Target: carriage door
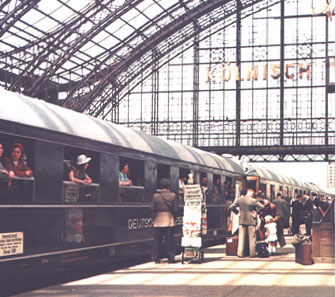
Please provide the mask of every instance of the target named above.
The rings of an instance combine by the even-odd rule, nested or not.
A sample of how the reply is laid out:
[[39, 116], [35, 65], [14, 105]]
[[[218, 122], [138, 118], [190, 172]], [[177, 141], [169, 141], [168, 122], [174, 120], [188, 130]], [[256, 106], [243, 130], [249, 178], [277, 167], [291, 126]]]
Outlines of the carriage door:
[[271, 185], [271, 194], [270, 192], [271, 196], [270, 194], [271, 202], [275, 199], [275, 185]]
[[246, 178], [247, 188], [245, 189], [253, 189], [256, 193], [259, 189], [259, 177], [255, 176], [247, 176]]

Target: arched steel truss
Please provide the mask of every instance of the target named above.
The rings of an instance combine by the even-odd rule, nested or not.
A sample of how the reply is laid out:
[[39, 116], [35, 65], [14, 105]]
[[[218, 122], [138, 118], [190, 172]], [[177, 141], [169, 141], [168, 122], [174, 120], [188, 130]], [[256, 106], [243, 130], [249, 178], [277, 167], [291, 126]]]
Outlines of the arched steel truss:
[[[59, 0], [53, 1], [70, 12], [69, 17], [60, 20], [51, 13], [46, 13], [43, 7], [44, 0], [3, 0], [0, 5], [0, 22], [1, 26], [0, 37], [0, 84], [10, 90], [56, 103], [72, 109], [102, 118], [109, 116], [119, 105], [122, 100], [140, 83], [156, 73], [158, 69], [187, 49], [193, 47], [197, 50], [197, 42], [205, 37], [202, 33], [224, 20], [232, 18], [232, 23], [236, 22], [239, 13], [239, 20], [255, 12], [280, 3], [280, 0], [212, 0], [168, 1], [148, 0], [104, 1], [83, 1], [84, 5], [76, 9], [71, 6], [71, 0]], [[231, 152], [240, 156], [253, 155], [255, 161], [291, 160], [295, 161], [300, 160], [317, 161], [334, 159], [334, 146], [327, 144], [300, 148], [286, 147], [282, 144], [276, 147], [254, 148], [240, 147], [239, 140], [234, 147], [201, 147], [219, 153]], [[54, 24], [48, 31], [29, 19], [24, 19], [33, 11]], [[194, 138], [193, 145], [197, 146], [197, 132], [199, 128], [197, 102], [197, 84], [194, 88]], [[156, 130], [156, 113], [155, 108], [158, 99], [153, 93], [153, 127], [152, 132]], [[120, 37], [114, 27], [122, 28], [128, 26], [130, 33]], [[133, 22], [138, 16], [143, 19], [140, 26], [134, 26]], [[236, 139], [239, 139], [239, 130], [236, 129]], [[194, 79], [196, 82], [198, 73], [194, 71]], [[19, 43], [11, 42], [12, 36]], [[135, 12], [133, 18], [129, 15], [131, 11]], [[105, 40], [112, 41], [107, 46]], [[235, 123], [237, 128], [242, 123]], [[149, 15], [152, 8], [153, 17]], [[238, 113], [237, 120], [241, 121]]]
[[[0, 38], [7, 34], [19, 35], [17, 27], [21, 27], [21, 23], [27, 26], [32, 26], [37, 33], [21, 47], [12, 46], [10, 50], [0, 52], [0, 60], [3, 65], [0, 78], [9, 90], [56, 102], [58, 93], [65, 91], [67, 95], [63, 106], [82, 112], [86, 112], [97, 117], [104, 115], [107, 105], [116, 106], [122, 98], [118, 94], [144, 71], [152, 66], [154, 50], [161, 65], [165, 63], [164, 57], [190, 40], [199, 33], [226, 18], [235, 14], [238, 8], [243, 14], [245, 9], [258, 4], [262, 0], [244, 0], [238, 1], [226, 0], [190, 1], [168, 1], [174, 4], [163, 9], [161, 13], [138, 28], [134, 28], [133, 33], [118, 42], [98, 55], [94, 56], [86, 55], [87, 59], [78, 61], [75, 56], [79, 53], [85, 54], [83, 49], [88, 42], [92, 42], [96, 36], [133, 9], [140, 13], [138, 6], [146, 0], [125, 0], [121, 6], [114, 6], [114, 1], [92, 1], [80, 11], [73, 12], [73, 16], [63, 23], [59, 23], [51, 32], [43, 33], [42, 29], [24, 22], [21, 18], [32, 9], [36, 10], [43, 14], [38, 6], [41, 1], [13, 1], [7, 0], [0, 7], [3, 17], [1, 23], [1, 29]], [[66, 0], [56, 0], [62, 5], [66, 5]], [[66, 68], [68, 62], [74, 63], [74, 67]], [[76, 74], [78, 78], [72, 81], [71, 76]], [[83, 26], [90, 27], [87, 31], [83, 32]], [[15, 2], [16, 6], [8, 7]], [[112, 33], [110, 37], [117, 38]], [[83, 75], [79, 73], [84, 68]]]

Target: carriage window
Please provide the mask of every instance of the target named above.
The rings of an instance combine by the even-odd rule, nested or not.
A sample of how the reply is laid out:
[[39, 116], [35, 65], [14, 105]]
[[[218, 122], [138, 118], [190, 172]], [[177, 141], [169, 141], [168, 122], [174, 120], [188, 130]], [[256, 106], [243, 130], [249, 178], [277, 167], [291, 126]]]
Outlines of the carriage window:
[[184, 200], [184, 186], [188, 184], [190, 180], [190, 175], [191, 171], [187, 169], [181, 168], [179, 170], [179, 194], [180, 202], [183, 202]]
[[132, 159], [128, 158], [120, 157], [119, 176], [119, 202], [140, 202], [144, 201], [144, 161]]
[[91, 203], [98, 202], [100, 197], [99, 172], [99, 161], [100, 163], [99, 153], [78, 148], [68, 147], [64, 147], [63, 176], [63, 189], [64, 201], [68, 203], [74, 203], [78, 202]]
[[15, 137], [3, 134], [0, 134], [0, 157], [2, 161], [0, 163], [0, 202], [6, 203], [21, 202], [31, 202], [35, 200], [35, 191], [34, 166], [34, 142], [28, 139]]
[[221, 199], [222, 195], [221, 179], [220, 175], [213, 174], [213, 188], [212, 201], [216, 203], [217, 201], [217, 203], [223, 199]]
[[286, 200], [288, 200], [289, 196], [289, 188], [287, 187], [285, 187], [285, 191], [284, 195]]
[[261, 195], [261, 198], [265, 198], [266, 193], [267, 189], [267, 185], [263, 183], [260, 183], [259, 186], [259, 195]]
[[202, 172], [199, 174], [200, 178], [200, 183], [199, 181], [204, 197], [205, 201], [208, 201], [208, 193], [209, 195], [208, 188], [208, 180], [207, 173]]
[[234, 186], [233, 179], [227, 176], [224, 182], [224, 186], [223, 195], [225, 200], [233, 201], [235, 196], [235, 190]]
[[125, 185], [128, 180], [130, 182], [126, 185], [134, 186], [144, 186], [144, 162], [140, 160], [137, 160], [128, 158], [120, 157], [119, 177], [119, 181], [125, 181], [125, 184], [121, 183], [119, 184], [121, 185]]
[[170, 166], [161, 164], [158, 164], [157, 181], [157, 189], [161, 188], [159, 183], [162, 178], [166, 178], [170, 179]]

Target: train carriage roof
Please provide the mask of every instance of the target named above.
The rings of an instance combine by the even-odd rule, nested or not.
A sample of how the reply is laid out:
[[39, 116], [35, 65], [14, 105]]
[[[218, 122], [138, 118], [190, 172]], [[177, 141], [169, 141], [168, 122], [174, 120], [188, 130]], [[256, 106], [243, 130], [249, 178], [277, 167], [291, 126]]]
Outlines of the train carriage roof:
[[261, 167], [254, 166], [249, 164], [249, 171], [251, 172], [250, 175], [258, 176], [263, 179], [268, 180], [269, 180], [283, 184], [293, 185], [301, 187], [307, 187], [306, 183], [302, 181], [300, 181], [292, 177], [282, 175], [274, 172], [265, 168]]
[[232, 160], [204, 151], [148, 135], [142, 132], [136, 131], [120, 125], [105, 121], [48, 103], [42, 100], [27, 97], [17, 93], [10, 92], [0, 87], [0, 96], [2, 102], [0, 112], [0, 119], [11, 122], [18, 123], [43, 129], [62, 133], [74, 136], [82, 137], [96, 141], [107, 143], [148, 153], [183, 161], [222, 169], [237, 174], [244, 175], [242, 168]]

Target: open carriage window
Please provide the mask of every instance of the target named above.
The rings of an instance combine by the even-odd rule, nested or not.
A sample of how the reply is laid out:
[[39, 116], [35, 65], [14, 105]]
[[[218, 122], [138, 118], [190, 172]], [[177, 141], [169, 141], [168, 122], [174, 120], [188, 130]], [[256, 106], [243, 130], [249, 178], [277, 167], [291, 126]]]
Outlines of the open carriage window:
[[[128, 186], [144, 186], [144, 162], [141, 160], [132, 159], [128, 158], [120, 157], [119, 176], [119, 181], [125, 181], [123, 182], [129, 181]], [[119, 185], [127, 185], [125, 184], [119, 183], [121, 184]]]
[[235, 190], [234, 181], [232, 177], [229, 177], [227, 176], [224, 182], [223, 196], [226, 201], [234, 201], [235, 195]]
[[64, 147], [63, 176], [63, 187], [64, 199], [66, 203], [79, 202], [98, 202], [100, 196], [99, 173], [99, 164], [100, 162], [99, 153], [92, 151], [71, 147]]
[[120, 157], [119, 165], [119, 199], [118, 197], [119, 202], [144, 202], [144, 161], [140, 160], [132, 159], [130, 158]]
[[185, 185], [190, 184], [192, 183], [191, 178], [191, 172], [189, 169], [181, 168], [179, 170], [179, 198], [180, 202], [183, 202], [184, 200], [184, 191]]
[[213, 186], [212, 201], [215, 203], [219, 203], [222, 199], [222, 187], [221, 176], [216, 174], [214, 174], [213, 177]]
[[158, 164], [157, 182], [157, 189], [161, 188], [160, 187], [160, 181], [162, 178], [166, 178], [170, 179], [170, 166], [161, 164]]
[[35, 200], [35, 190], [34, 167], [35, 148], [34, 141], [24, 138], [1, 134], [0, 137], [0, 201], [4, 203], [31, 202]]

